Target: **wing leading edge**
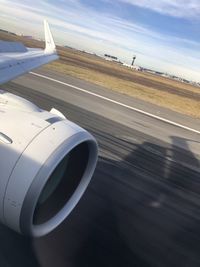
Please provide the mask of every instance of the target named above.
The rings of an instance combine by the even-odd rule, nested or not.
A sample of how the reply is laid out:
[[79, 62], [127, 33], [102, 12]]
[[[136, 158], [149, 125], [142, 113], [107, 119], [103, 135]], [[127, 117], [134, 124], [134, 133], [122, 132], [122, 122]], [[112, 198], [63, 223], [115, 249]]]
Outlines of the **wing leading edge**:
[[59, 58], [56, 51], [56, 47], [47, 21], [44, 21], [45, 39], [45, 43], [46, 45], [45, 50], [40, 49], [26, 48], [23, 44], [15, 42], [8, 42], [0, 41], [0, 85], [11, 80], [36, 68]]

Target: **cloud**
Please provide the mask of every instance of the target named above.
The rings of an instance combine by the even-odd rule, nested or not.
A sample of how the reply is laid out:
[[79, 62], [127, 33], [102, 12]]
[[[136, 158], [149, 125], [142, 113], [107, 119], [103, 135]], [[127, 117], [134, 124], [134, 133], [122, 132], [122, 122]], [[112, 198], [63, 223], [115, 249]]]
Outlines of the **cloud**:
[[[91, 10], [80, 3], [79, 0], [68, 0], [66, 5], [66, 0], [61, 0], [54, 2], [49, 2], [44, 0], [40, 1], [36, 0], [31, 4], [31, 0], [18, 1], [0, 0], [1, 6], [1, 14], [8, 17], [9, 15], [12, 19], [24, 21], [31, 24], [38, 25], [37, 30], [39, 26], [41, 30], [41, 23], [44, 18], [46, 18], [55, 26], [61, 30], [69, 31], [97, 39], [107, 41], [114, 44], [127, 42], [125, 43], [133, 42], [138, 44], [138, 39], [140, 42], [150, 38], [156, 40], [156, 42], [168, 43], [172, 44], [181, 43], [190, 46], [198, 46], [198, 43], [187, 39], [160, 33], [138, 23], [129, 21], [108, 13], [104, 14], [94, 10]], [[144, 3], [159, 2], [156, 0], [140, 0], [140, 2], [133, 0], [118, 0], [121, 1], [128, 1], [132, 3], [137, 2], [138, 6]], [[172, 2], [168, 0], [161, 0], [159, 6], [163, 2]]]
[[151, 10], [157, 12], [161, 14], [169, 15], [174, 17], [191, 18], [198, 18], [200, 14], [200, 1], [198, 0], [118, 0], [118, 2], [126, 3], [129, 4], [143, 8]]

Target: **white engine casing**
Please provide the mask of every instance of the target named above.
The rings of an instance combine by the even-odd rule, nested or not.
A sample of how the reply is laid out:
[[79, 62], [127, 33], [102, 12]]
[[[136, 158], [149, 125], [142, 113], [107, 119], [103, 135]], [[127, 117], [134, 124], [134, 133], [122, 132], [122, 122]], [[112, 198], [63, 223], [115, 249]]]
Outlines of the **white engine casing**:
[[[40, 109], [30, 102], [24, 99], [0, 90], [0, 171], [0, 221], [14, 230], [20, 233], [35, 236], [41, 236], [50, 232], [64, 220], [76, 205], [87, 187], [93, 174], [96, 165], [98, 152], [97, 143], [90, 133], [68, 120], [46, 111]], [[58, 165], [64, 159], [66, 155], [73, 155], [69, 157], [74, 157], [79, 154], [77, 149], [80, 149], [80, 154], [87, 156], [87, 165], [79, 167], [80, 159], [77, 160], [77, 169], [80, 168], [82, 173], [80, 180], [67, 201], [58, 212], [46, 221], [39, 224], [34, 224], [33, 218], [38, 200], [45, 186]], [[81, 160], [86, 161], [83, 157]]]

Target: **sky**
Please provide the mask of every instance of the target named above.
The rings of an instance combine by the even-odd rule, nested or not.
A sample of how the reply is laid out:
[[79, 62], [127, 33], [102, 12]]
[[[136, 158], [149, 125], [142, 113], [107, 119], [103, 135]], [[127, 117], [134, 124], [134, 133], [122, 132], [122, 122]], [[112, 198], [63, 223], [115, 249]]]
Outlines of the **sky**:
[[200, 0], [39, 0], [0, 0], [0, 28], [44, 39], [43, 26], [43, 19], [47, 19], [50, 25], [56, 43], [73, 47], [102, 55], [106, 53], [117, 57], [122, 61], [131, 64], [133, 55], [137, 56], [135, 63], [137, 65], [175, 75], [194, 81], [200, 82]]

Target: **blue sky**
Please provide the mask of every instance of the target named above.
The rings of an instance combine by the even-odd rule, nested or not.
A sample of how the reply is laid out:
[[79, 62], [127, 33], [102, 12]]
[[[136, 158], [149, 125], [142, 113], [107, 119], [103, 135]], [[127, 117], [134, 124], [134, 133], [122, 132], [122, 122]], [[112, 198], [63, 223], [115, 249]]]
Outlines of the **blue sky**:
[[200, 0], [95, 0], [37, 0], [33, 1], [27, 0], [0, 0], [0, 27], [20, 33], [31, 35], [38, 37], [43, 37], [43, 33], [42, 22], [45, 17], [48, 20], [51, 26], [55, 41], [59, 44], [64, 44], [100, 54], [108, 53], [116, 56], [123, 61], [130, 64], [133, 55], [137, 55], [136, 64], [142, 66], [158, 70], [190, 79], [196, 81], [200, 81]]

